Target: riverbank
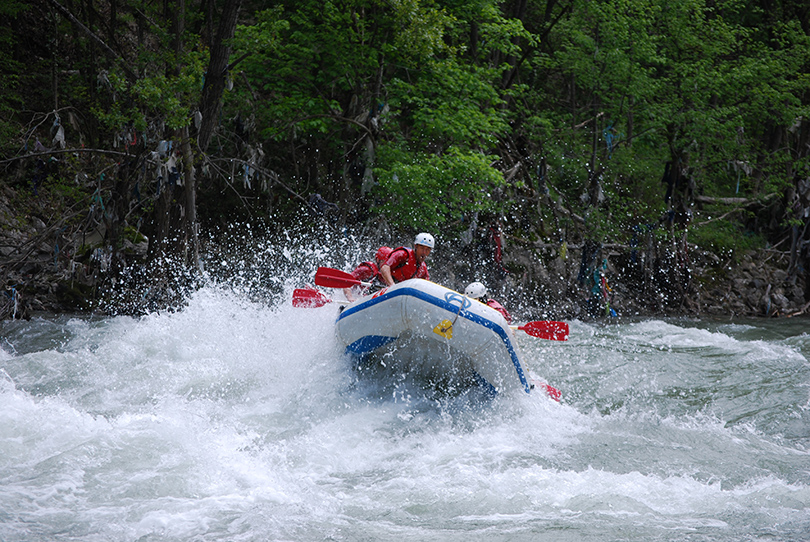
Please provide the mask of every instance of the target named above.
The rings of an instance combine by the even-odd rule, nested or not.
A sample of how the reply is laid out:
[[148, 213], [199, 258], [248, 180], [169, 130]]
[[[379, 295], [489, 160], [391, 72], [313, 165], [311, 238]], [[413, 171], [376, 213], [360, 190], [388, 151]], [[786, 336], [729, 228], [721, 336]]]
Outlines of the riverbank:
[[[771, 249], [762, 249], [722, 261], [717, 255], [688, 244], [688, 258], [674, 288], [659, 288], [649, 281], [651, 266], [644, 253], [607, 246], [594, 261], [601, 262], [599, 269], [585, 268], [581, 245], [539, 247], [504, 236], [499, 248], [498, 273], [492, 273], [493, 264], [485, 255], [483, 264], [474, 264], [481, 253], [489, 254], [491, 246], [437, 250], [432, 257], [431, 270], [433, 280], [461, 290], [469, 280], [480, 280], [482, 270], [489, 272], [489, 288], [521, 318], [595, 319], [612, 315], [636, 317], [679, 316], [766, 317], [790, 317], [808, 314], [807, 286], [801, 277], [788, 276], [789, 253]], [[133, 289], [144, 288], [144, 280], [138, 284], [113, 271], [113, 254], [105, 244], [103, 214], [89, 215], [76, 224], [68, 224], [64, 217], [47, 216], [43, 208], [27, 216], [12, 213], [7, 190], [0, 202], [0, 259], [2, 263], [0, 319], [27, 318], [36, 313], [141, 313], [160, 308], [165, 299], [177, 300], [177, 287], [164, 286], [170, 296], [154, 283], [142, 292]], [[120, 269], [138, 269], [142, 276], [149, 242], [136, 232], [117, 255]], [[218, 265], [209, 270], [218, 282], [227, 265]], [[594, 271], [606, 280], [595, 289]], [[248, 260], [237, 264], [245, 268], [257, 267]], [[223, 253], [222, 247], [209, 246], [210, 252]], [[226, 251], [218, 258], [234, 259]], [[124, 306], [112, 298], [128, 300]], [[249, 260], [252, 256], [243, 254], [239, 258]], [[246, 280], [263, 281], [261, 276]], [[316, 261], [299, 266], [322, 264]], [[279, 301], [268, 296], [270, 304]]]
[[[593, 266], [587, 270], [583, 281], [582, 246], [570, 246], [563, 252], [559, 248], [547, 249], [545, 258], [537, 258], [537, 251], [505, 246], [504, 261], [507, 268], [511, 264], [521, 270], [522, 274], [509, 274], [505, 291], [515, 288], [531, 289], [528, 284], [538, 283], [543, 285], [536, 297], [543, 302], [544, 310], [554, 317], [591, 319], [614, 315], [638, 317], [706, 316], [733, 317], [790, 317], [807, 315], [810, 308], [810, 293], [801, 273], [792, 278], [788, 273], [790, 253], [771, 249], [757, 249], [735, 258], [722, 259], [715, 254], [690, 243], [687, 247], [687, 257], [679, 273], [671, 273], [672, 282], [656, 287], [648, 277], [653, 272], [664, 272], [643, 261], [644, 254], [626, 247], [605, 249], [597, 273], [605, 279], [603, 288], [594, 288]], [[514, 303], [519, 303], [519, 299], [510, 299]]]

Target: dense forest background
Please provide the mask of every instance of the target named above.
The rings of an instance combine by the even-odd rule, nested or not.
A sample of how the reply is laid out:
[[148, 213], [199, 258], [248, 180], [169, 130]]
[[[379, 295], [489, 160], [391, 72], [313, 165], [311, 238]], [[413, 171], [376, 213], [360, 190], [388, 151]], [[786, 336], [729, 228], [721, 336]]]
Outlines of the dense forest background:
[[1, 317], [16, 317], [28, 310], [84, 310], [117, 293], [117, 309], [134, 312], [170, 305], [203, 274], [225, 277], [247, 224], [254, 239], [327, 238], [346, 260], [328, 252], [324, 263], [349, 268], [360, 247], [405, 244], [419, 230], [437, 236], [432, 275], [454, 287], [482, 279], [512, 302], [543, 299], [544, 314], [610, 314], [609, 303], [627, 313], [732, 311], [738, 314], [789, 315], [806, 313], [810, 299], [810, 169], [810, 5], [801, 0], [373, 0], [260, 2], [253, 0], [5, 0], [0, 6], [0, 259]]

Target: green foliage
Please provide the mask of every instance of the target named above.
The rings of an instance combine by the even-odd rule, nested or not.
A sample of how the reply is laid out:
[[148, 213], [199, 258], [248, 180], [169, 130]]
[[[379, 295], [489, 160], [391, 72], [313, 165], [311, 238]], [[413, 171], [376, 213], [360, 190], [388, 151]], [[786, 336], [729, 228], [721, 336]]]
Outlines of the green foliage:
[[113, 99], [100, 102], [93, 106], [93, 111], [100, 122], [110, 130], [116, 130], [131, 122], [137, 130], [145, 130], [151, 119], [161, 119], [170, 129], [177, 129], [190, 124], [192, 111], [198, 105], [204, 80], [204, 75], [207, 64], [207, 52], [192, 50], [183, 50], [179, 58], [167, 53], [165, 49], [156, 52], [142, 51], [139, 59], [144, 68], [143, 75], [133, 82], [128, 81], [120, 71], [115, 69], [105, 74], [107, 83], [103, 97]]
[[258, 25], [239, 27], [234, 43], [239, 53], [251, 54], [244, 62], [245, 70], [258, 88], [276, 99], [257, 104], [265, 137], [281, 140], [289, 135], [289, 127], [294, 125], [296, 137], [319, 136], [329, 132], [334, 126], [325, 116], [345, 123], [347, 115], [355, 116], [372, 108], [375, 93], [381, 101], [378, 85], [381, 73], [402, 68], [417, 68], [437, 51], [446, 48], [442, 38], [444, 25], [450, 20], [439, 10], [424, 7], [417, 1], [386, 2], [381, 0], [352, 0], [345, 2], [300, 2], [291, 10], [274, 9], [259, 13]]
[[398, 31], [394, 31], [392, 42], [382, 47], [383, 52], [387, 55], [408, 66], [418, 66], [421, 62], [439, 52], [447, 51], [447, 45], [444, 39], [446, 31], [455, 21], [454, 17], [448, 15], [443, 9], [432, 7], [429, 2], [421, 2], [417, 0], [400, 0], [387, 4], [393, 9], [392, 20]]
[[126, 239], [130, 241], [135, 244], [141, 243], [147, 241], [146, 237], [133, 227], [128, 225], [123, 228], [122, 234], [122, 238]]
[[390, 87], [391, 105], [397, 113], [393, 116], [401, 123], [401, 127], [415, 146], [427, 149], [439, 150], [452, 145], [485, 149], [493, 146], [499, 137], [507, 133], [506, 112], [500, 107], [503, 103], [492, 83], [499, 72], [492, 70], [460, 65], [454, 60], [435, 60], [428, 63], [421, 77], [411, 83], [398, 79], [392, 81]]
[[68, 181], [60, 177], [58, 178], [49, 178], [49, 185], [52, 192], [56, 195], [60, 196], [64, 201], [63, 207], [70, 207], [75, 204], [86, 202], [89, 198], [90, 194], [84, 189], [72, 181]]
[[[531, 237], [532, 228], [560, 238], [562, 230], [580, 230], [572, 235], [622, 241], [636, 225], [654, 223], [676, 203], [665, 203], [662, 175], [666, 162], [683, 169], [694, 182], [694, 194], [755, 198], [784, 189], [807, 174], [806, 120], [810, 116], [810, 21], [802, 3], [788, 2], [772, 8], [740, 0], [571, 0], [564, 2], [506, 2], [498, 0], [299, 0], [252, 12], [247, 3], [232, 46], [239, 65], [230, 75], [234, 88], [226, 93], [215, 153], [223, 160], [262, 145], [266, 167], [279, 174], [280, 182], [270, 189], [279, 200], [280, 185], [304, 199], [315, 191], [340, 205], [343, 217], [366, 216], [370, 207], [401, 227], [448, 227], [473, 212], [501, 214]], [[121, 59], [102, 57], [96, 44], [54, 11], [40, 37], [25, 43], [10, 22], [0, 23], [0, 65], [5, 77], [0, 93], [0, 138], [11, 142], [55, 108], [67, 110], [102, 134], [93, 140], [104, 145], [126, 125], [142, 131], [187, 127], [200, 98], [209, 57], [200, 12], [187, 9], [184, 36], [175, 36], [163, 4], [136, 2], [137, 9], [118, 10], [118, 21], [86, 20], [92, 32], [117, 46]], [[720, 250], [740, 250], [744, 239], [731, 218], [693, 230], [696, 240]], [[24, 17], [28, 3], [10, 0], [0, 6], [4, 20]], [[198, 201], [213, 206], [223, 203], [223, 197], [201, 194]], [[36, 137], [49, 142], [47, 123], [39, 123]], [[226, 191], [242, 206], [241, 185]], [[206, 214], [228, 220], [222, 209], [209, 209]], [[279, 205], [301, 205], [295, 196]], [[371, 197], [363, 189], [377, 182]], [[64, 185], [64, 198], [75, 197]]]
[[[491, 62], [494, 55], [519, 55], [523, 52], [521, 44], [528, 46], [536, 46], [538, 42], [537, 38], [525, 28], [521, 19], [510, 18], [505, 15], [504, 2], [497, 0], [475, 0], [462, 2], [444, 1], [443, 7], [451, 17], [451, 24], [447, 25], [445, 38], [452, 46], [454, 51], [461, 56], [468, 57], [474, 63], [480, 65]], [[474, 34], [475, 40], [470, 39]]]
[[657, 222], [666, 211], [663, 185], [659, 182], [662, 173], [660, 157], [654, 153], [641, 152], [635, 148], [616, 154], [608, 164], [604, 176], [603, 189], [609, 202], [606, 206], [609, 212], [607, 220], [610, 225], [610, 238], [625, 243], [635, 226]]
[[[528, 57], [532, 78], [523, 78], [524, 85], [513, 90], [512, 116], [521, 136], [532, 142], [548, 168], [544, 181], [568, 208], [586, 217], [586, 228], [592, 235], [618, 238], [634, 224], [655, 222], [664, 213], [662, 176], [664, 163], [673, 162], [696, 181], [696, 194], [755, 197], [786, 187], [805, 152], [797, 150], [798, 135], [788, 145], [780, 135], [800, 117], [808, 118], [808, 71], [810, 67], [807, 26], [787, 15], [783, 20], [739, 0], [664, 2], [658, 0], [628, 1], [573, 2], [570, 14], [560, 19], [536, 54]], [[599, 181], [604, 199], [595, 204], [591, 199], [595, 179]], [[606, 133], [610, 129], [613, 146], [609, 146]]]
[[374, 210], [389, 217], [402, 227], [435, 231], [451, 231], [464, 229], [460, 222], [463, 216], [475, 212], [488, 212], [503, 213], [505, 205], [495, 195], [505, 184], [502, 174], [491, 166], [495, 158], [475, 152], [452, 148], [444, 155], [405, 152], [393, 146], [381, 147], [375, 172], [380, 184], [376, 189], [383, 203]]
[[[298, 160], [309, 160], [311, 150], [318, 149], [318, 174], [337, 174], [334, 164], [345, 164], [348, 152], [361, 147], [364, 138], [373, 138], [373, 147], [363, 157], [366, 167], [373, 167], [378, 185], [374, 193], [388, 203], [378, 209], [391, 220], [418, 222], [425, 216], [431, 223], [477, 210], [480, 206], [470, 194], [486, 193], [503, 181], [503, 176], [490, 165], [492, 151], [508, 130], [506, 107], [497, 87], [505, 66], [477, 66], [462, 60], [458, 29], [469, 24], [457, 15], [464, 11], [417, 0], [350, 0], [343, 2], [298, 2], [294, 7], [261, 12], [256, 26], [241, 27], [235, 41], [240, 53], [251, 53], [243, 64], [255, 86], [274, 99], [254, 104], [251, 96], [243, 94], [230, 97], [241, 108], [250, 107], [262, 129], [263, 139], [279, 146], [307, 142]], [[501, 17], [494, 2], [483, 2], [488, 8], [481, 14], [485, 51], [514, 50], [512, 36], [530, 37], [518, 22]], [[418, 196], [424, 193], [443, 194], [433, 204]]]
[[283, 14], [281, 5], [276, 7], [260, 11], [254, 14], [255, 20], [251, 25], [238, 25], [232, 45], [238, 50], [271, 55], [279, 46], [279, 36], [281, 32], [289, 29], [289, 22], [280, 18]]
[[[181, 63], [175, 75], [168, 76], [164, 73], [156, 73], [152, 76], [140, 78], [131, 88], [131, 94], [141, 110], [165, 119], [166, 124], [169, 128], [177, 129], [190, 124], [192, 110], [198, 105], [204, 80], [204, 75], [207, 64], [207, 54], [195, 52], [184, 53]], [[145, 119], [140, 119], [142, 126], [146, 125]]]
[[[15, 40], [11, 27], [3, 23], [0, 27], [0, 71], [3, 81], [0, 87], [0, 143], [4, 147], [14, 141], [17, 129], [13, 120], [16, 111], [22, 107], [24, 102], [19, 86], [20, 76], [24, 72], [25, 66], [15, 59], [13, 53], [15, 46]], [[0, 18], [11, 23], [18, 14], [31, 7], [25, 3], [15, 0], [6, 0], [0, 4]]]
[[689, 228], [689, 241], [703, 249], [708, 250], [725, 258], [737, 258], [749, 251], [765, 246], [765, 240], [760, 233], [747, 231], [740, 225], [734, 222], [726, 220], [717, 220], [701, 226], [697, 226]]

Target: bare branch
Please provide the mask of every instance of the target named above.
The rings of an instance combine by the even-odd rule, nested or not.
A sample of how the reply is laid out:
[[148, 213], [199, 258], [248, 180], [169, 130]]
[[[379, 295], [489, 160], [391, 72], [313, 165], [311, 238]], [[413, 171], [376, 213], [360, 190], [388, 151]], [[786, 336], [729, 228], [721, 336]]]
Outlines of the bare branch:
[[2, 164], [24, 159], [35, 157], [69, 153], [85, 153], [104, 154], [118, 156], [132, 156], [132, 154], [122, 153], [124, 152], [99, 149], [76, 148], [72, 149], [64, 149], [47, 151], [27, 154], [14, 157], [2, 160], [0, 160], [0, 164]]
[[60, 13], [101, 47], [104, 52], [112, 59], [118, 62], [123, 71], [125, 72], [130, 81], [137, 81], [137, 76], [131, 71], [122, 57], [112, 49], [99, 37], [74, 16], [70, 11], [55, 0], [48, 0], [48, 2], [56, 8]]

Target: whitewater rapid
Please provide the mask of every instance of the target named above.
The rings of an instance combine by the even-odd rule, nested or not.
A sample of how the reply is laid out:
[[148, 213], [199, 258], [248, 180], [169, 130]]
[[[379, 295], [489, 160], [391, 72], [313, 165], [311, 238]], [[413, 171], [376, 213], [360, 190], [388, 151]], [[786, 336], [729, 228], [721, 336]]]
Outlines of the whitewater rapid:
[[810, 340], [800, 322], [622, 321], [607, 326], [571, 321], [571, 337], [566, 343], [519, 337], [528, 367], [563, 392], [563, 403], [523, 392], [483, 401], [477, 394], [442, 394], [414, 376], [393, 371], [359, 373], [337, 348], [333, 328], [338, 308], [296, 309], [288, 302], [269, 305], [213, 285], [194, 294], [184, 310], [131, 318], [44, 318], [0, 324], [0, 541], [299, 540], [497, 540], [805, 540], [810, 532]]

